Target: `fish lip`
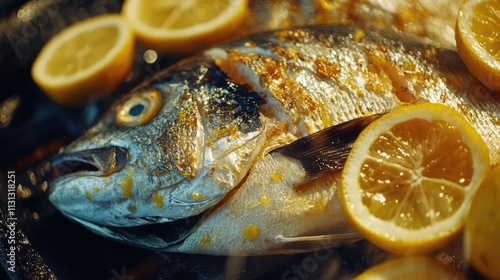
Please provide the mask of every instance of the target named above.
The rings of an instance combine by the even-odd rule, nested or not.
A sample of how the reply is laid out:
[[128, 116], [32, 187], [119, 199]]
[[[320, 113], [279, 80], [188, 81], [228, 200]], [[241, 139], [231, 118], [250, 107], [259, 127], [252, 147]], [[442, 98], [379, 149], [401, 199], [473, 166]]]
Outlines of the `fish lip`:
[[142, 225], [128, 226], [122, 226], [98, 223], [95, 223], [86, 219], [65, 213], [63, 213], [66, 217], [84, 226], [88, 229], [99, 235], [114, 239], [123, 243], [138, 247], [154, 250], [165, 250], [173, 246], [177, 246], [183, 243], [186, 238], [194, 232], [206, 217], [206, 213], [202, 213], [192, 216], [160, 222], [155, 222], [155, 218], [151, 216], [150, 223]]
[[126, 166], [129, 161], [129, 154], [127, 148], [116, 146], [108, 146], [98, 148], [59, 154], [55, 158], [51, 160], [51, 166], [49, 174], [49, 184], [52, 185], [64, 179], [75, 177], [90, 176], [107, 176], [120, 171]]

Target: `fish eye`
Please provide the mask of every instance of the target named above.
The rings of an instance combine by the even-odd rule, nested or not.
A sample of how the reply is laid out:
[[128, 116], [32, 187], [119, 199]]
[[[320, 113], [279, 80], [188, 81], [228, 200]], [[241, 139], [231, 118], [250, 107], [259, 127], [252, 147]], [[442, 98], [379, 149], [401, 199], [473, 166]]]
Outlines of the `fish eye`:
[[116, 122], [120, 125], [131, 127], [139, 126], [144, 124], [148, 122], [154, 118], [158, 112], [161, 106], [162, 102], [161, 94], [156, 90], [151, 89], [144, 91], [140, 92], [133, 95], [121, 105], [117, 111], [116, 118]]

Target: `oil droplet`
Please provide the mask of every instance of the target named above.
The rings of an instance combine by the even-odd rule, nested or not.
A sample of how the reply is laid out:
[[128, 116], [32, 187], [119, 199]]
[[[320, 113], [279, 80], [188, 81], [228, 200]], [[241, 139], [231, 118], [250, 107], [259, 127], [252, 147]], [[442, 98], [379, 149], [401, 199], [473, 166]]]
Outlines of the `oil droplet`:
[[30, 22], [33, 17], [35, 13], [34, 13], [33, 9], [27, 8], [22, 8], [18, 10], [17, 15], [18, 19], [24, 22]]
[[148, 63], [149, 64], [151, 64], [157, 61], [158, 57], [158, 56], [157, 52], [151, 49], [149, 49], [144, 52], [143, 57], [144, 61]]
[[46, 191], [48, 187], [48, 183], [47, 181], [43, 181], [40, 186], [40, 189], [44, 192]]
[[181, 110], [178, 114], [178, 117], [179, 121], [184, 121], [182, 120], [186, 119], [186, 113], [182, 111]]
[[327, 207], [327, 204], [323, 201], [316, 201], [315, 204], [314, 203], [316, 209], [320, 211], [326, 211]]
[[30, 189], [19, 184], [16, 190], [18, 195], [21, 197], [26, 199], [30, 197], [32, 193]]
[[365, 36], [365, 32], [362, 30], [360, 29], [358, 29], [354, 32], [353, 37], [356, 42], [358, 42], [364, 38]]
[[86, 199], [90, 201], [93, 201], [93, 199], [91, 195], [87, 190], [85, 193], [85, 195]]
[[163, 200], [164, 196], [159, 194], [156, 192], [155, 192], [152, 197], [152, 201], [153, 201], [155, 205], [152, 207], [158, 208], [162, 208], [164, 207], [164, 203]]
[[322, 6], [320, 7], [326, 10], [332, 10], [336, 7], [335, 3], [336, 5], [335, 1], [331, 0], [319, 0], [319, 4]]
[[30, 182], [34, 187], [37, 183], [36, 174], [35, 176], [34, 172], [30, 171], [28, 171], [28, 175]]
[[193, 192], [192, 191], [191, 196], [194, 200], [199, 200], [203, 198], [205, 196], [202, 194], [197, 192]]
[[211, 244], [212, 239], [210, 235], [206, 233], [207, 234], [203, 234], [200, 238], [200, 242], [203, 244], [207, 245]]
[[261, 196], [263, 197], [260, 197], [260, 203], [263, 205], [267, 205], [269, 202], [269, 198], [265, 196]]
[[244, 238], [251, 240], [256, 240], [260, 233], [260, 229], [256, 225], [250, 224], [249, 226], [242, 230], [242, 234]]
[[437, 49], [433, 47], [431, 47], [427, 48], [424, 52], [424, 57], [430, 59], [435, 58], [437, 55]]
[[273, 182], [280, 182], [282, 179], [282, 174], [278, 172], [274, 172], [276, 173], [273, 173], [271, 178]]
[[129, 198], [132, 197], [132, 190], [133, 182], [133, 178], [132, 176], [128, 176], [130, 177], [123, 178], [121, 187], [122, 189], [122, 193], [125, 198]]

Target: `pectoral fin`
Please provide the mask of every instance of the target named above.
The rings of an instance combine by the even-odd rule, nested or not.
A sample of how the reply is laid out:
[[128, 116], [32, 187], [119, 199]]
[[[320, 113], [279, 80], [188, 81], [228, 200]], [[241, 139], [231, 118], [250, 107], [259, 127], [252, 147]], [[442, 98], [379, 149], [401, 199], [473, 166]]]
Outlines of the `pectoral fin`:
[[289, 253], [296, 253], [311, 250], [311, 248], [323, 249], [337, 246], [341, 244], [346, 244], [356, 242], [362, 239], [360, 235], [355, 232], [348, 232], [344, 233], [340, 233], [323, 235], [310, 236], [292, 237], [287, 237], [280, 235], [276, 237], [276, 241], [278, 246], [275, 248], [277, 251]]
[[287, 145], [272, 151], [271, 153], [280, 153], [288, 157], [299, 160], [306, 172], [306, 180], [302, 183], [306, 183], [312, 180], [342, 169], [354, 142], [364, 128], [384, 114], [376, 114], [358, 118], [327, 128], [305, 137], [299, 139]]

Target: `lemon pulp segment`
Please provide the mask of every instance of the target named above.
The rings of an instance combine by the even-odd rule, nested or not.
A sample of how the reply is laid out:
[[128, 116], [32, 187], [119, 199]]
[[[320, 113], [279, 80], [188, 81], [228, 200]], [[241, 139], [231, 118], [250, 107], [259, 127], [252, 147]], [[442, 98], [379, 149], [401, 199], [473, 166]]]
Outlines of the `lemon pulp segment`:
[[99, 30], [90, 30], [77, 35], [70, 40], [61, 43], [54, 51], [55, 55], [52, 59], [48, 61], [46, 68], [47, 74], [54, 76], [70, 76], [75, 74], [82, 70], [87, 69], [98, 63], [108, 54], [108, 50], [112, 49], [117, 42], [119, 35], [119, 31], [114, 27], [106, 27]]
[[497, 0], [489, 1], [480, 2], [474, 7], [473, 16], [470, 23], [472, 32], [479, 45], [490, 55], [496, 59], [500, 58], [500, 2]]
[[184, 29], [196, 25], [202, 25], [216, 18], [220, 12], [224, 10], [224, 7], [230, 6], [230, 1], [226, 0], [221, 0], [219, 1], [184, 1], [176, 3], [175, 1], [155, 1], [158, 2], [152, 5], [156, 8], [152, 9], [143, 5], [139, 5], [138, 15], [149, 26], [160, 29]]
[[464, 187], [469, 184], [473, 171], [469, 148], [463, 144], [456, 129], [442, 121], [431, 121], [415, 118], [396, 125], [388, 132], [382, 133], [368, 150], [369, 154], [362, 166], [359, 179], [361, 188], [363, 192], [363, 203], [373, 215], [383, 220], [392, 221], [395, 225], [409, 229], [420, 229], [453, 215], [464, 201]]

